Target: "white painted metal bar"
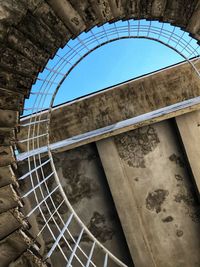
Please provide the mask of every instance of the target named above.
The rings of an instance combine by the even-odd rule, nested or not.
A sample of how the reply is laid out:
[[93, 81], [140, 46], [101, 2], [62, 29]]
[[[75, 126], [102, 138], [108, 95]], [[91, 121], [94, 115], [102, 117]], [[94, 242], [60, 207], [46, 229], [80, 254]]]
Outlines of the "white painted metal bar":
[[[43, 92], [38, 91], [35, 91], [30, 93], [32, 95], [41, 95], [45, 96], [49, 95], [52, 96], [53, 94], [54, 93], [45, 92], [41, 91]], [[49, 83], [50, 83], [50, 82], [49, 81]], [[53, 83], [52, 82], [52, 84], [53, 84]]]
[[94, 241], [93, 244], [91, 248], [89, 256], [86, 264], [85, 267], [89, 267], [89, 265], [90, 265], [93, 254], [95, 246], [96, 243]]
[[25, 127], [33, 125], [40, 123], [44, 123], [50, 121], [48, 119], [44, 119], [42, 120], [36, 121], [24, 124], [21, 124], [20, 127]]
[[37, 136], [30, 137], [26, 139], [22, 140], [19, 140], [18, 143], [30, 142], [28, 141], [32, 140], [37, 139], [41, 137], [49, 135], [47, 134], [49, 133], [45, 133]]
[[50, 107], [32, 107], [28, 108], [24, 108], [24, 111], [32, 110], [31, 111], [37, 110], [38, 111], [47, 109]]
[[25, 174], [19, 178], [17, 179], [19, 180], [23, 180], [31, 174], [45, 165], [50, 162], [51, 159], [49, 159], [47, 160], [41, 164], [30, 171]]
[[57, 238], [55, 242], [48, 253], [47, 252], [46, 260], [48, 257], [49, 259], [55, 249], [59, 243], [60, 240], [63, 236], [71, 221], [73, 217], [73, 214], [71, 214], [68, 219], [65, 225]]
[[103, 267], [107, 267], [108, 265], [108, 254], [107, 253], [105, 254], [104, 263]]
[[42, 204], [43, 203], [60, 187], [60, 185], [58, 185], [51, 191], [52, 192], [48, 195], [37, 205], [26, 215], [27, 218], [31, 216], [34, 212], [37, 208], [38, 210], [38, 206], [39, 208]]
[[[176, 111], [180, 111], [186, 108], [188, 108], [200, 104], [200, 97], [196, 97], [179, 103], [174, 104], [164, 108], [159, 109], [154, 111], [125, 120], [105, 127], [82, 134], [54, 143], [49, 145], [49, 147], [52, 151], [58, 149], [65, 147], [66, 150], [68, 146], [70, 146], [85, 141], [89, 140], [93, 141], [92, 137], [93, 138], [100, 138], [97, 140], [100, 140], [103, 135], [108, 134], [121, 129], [122, 130], [128, 127], [134, 126], [136, 124], [140, 123], [156, 118], [160, 116], [167, 115]], [[43, 147], [27, 152], [26, 152], [16, 155], [17, 161], [21, 161], [31, 156], [44, 153], [48, 151], [48, 147], [47, 146], [43, 146]]]
[[83, 227], [80, 233], [76, 243], [74, 247], [73, 251], [70, 256], [69, 260], [66, 266], [66, 267], [70, 267], [75, 254], [81, 240], [84, 230], [84, 229]]
[[48, 68], [50, 67], [46, 67], [44, 68], [51, 72], [61, 75], [61, 76], [65, 76], [65, 74], [64, 73], [60, 73], [60, 72], [54, 69]]
[[[122, 131], [127, 127], [144, 122], [149, 119], [143, 115], [124, 121], [120, 124], [115, 124], [68, 139], [54, 144], [50, 144], [40, 148], [39, 138], [41, 137], [41, 125], [44, 120], [40, 117], [45, 113], [38, 110], [44, 109], [44, 103], [46, 107], [47, 96], [52, 95], [48, 112], [48, 119], [51, 112], [54, 99], [58, 90], [72, 69], [86, 56], [97, 48], [110, 42], [125, 38], [144, 38], [160, 42], [166, 45], [173, 42], [173, 46], [169, 44], [168, 47], [173, 49], [185, 58], [192, 57], [199, 55], [197, 47], [193, 45], [184, 32], [181, 36], [181, 30], [178, 34], [173, 30], [165, 29], [164, 24], [154, 25], [150, 22], [145, 24], [141, 21], [128, 20], [128, 24], [124, 22], [114, 23], [113, 26], [96, 28], [95, 33], [90, 31], [82, 37], [76, 39], [76, 43], [71, 46], [67, 44], [68, 50], [63, 56], [56, 55], [59, 59], [53, 67], [51, 62], [51, 67], [46, 67], [47, 73], [44, 79], [37, 78], [43, 83], [38, 92], [33, 93], [36, 97], [36, 101], [33, 108], [28, 108], [28, 110], [36, 111], [36, 115], [32, 114], [29, 116], [31, 121], [23, 126], [29, 126], [27, 142], [28, 152], [18, 155], [18, 159], [28, 158], [29, 166], [29, 174], [31, 178], [32, 187], [31, 192], [34, 192], [37, 204], [37, 206], [32, 209], [31, 214], [35, 212], [38, 207], [44, 221], [44, 225], [39, 233], [42, 234], [44, 228], [47, 226], [54, 241], [56, 240], [49, 223], [52, 220], [60, 235], [65, 224], [51, 196], [55, 189], [49, 188], [44, 175], [41, 160], [42, 154], [47, 152], [51, 158], [51, 150], [67, 147], [94, 139], [102, 138], [104, 134], [108, 134], [113, 135], [116, 130]], [[77, 247], [83, 254], [86, 258], [88, 263], [93, 254], [94, 244], [102, 249], [106, 255], [104, 263], [106, 267], [108, 263], [108, 257], [114, 261], [118, 266], [126, 266], [113, 255], [100, 243], [94, 237], [83, 223], [70, 205], [57, 175], [52, 158], [51, 159], [51, 167], [55, 174], [55, 181], [60, 188], [60, 192], [67, 207], [74, 215], [75, 220], [85, 231], [93, 241], [89, 256], [86, 255], [79, 245]], [[158, 110], [148, 116], [153, 118], [172, 113], [174, 108], [180, 111], [183, 107], [181, 102], [175, 107], [170, 106], [167, 110]], [[50, 217], [46, 219], [40, 206], [44, 201]], [[44, 199], [39, 203], [35, 189], [39, 188]], [[32, 173], [35, 168], [38, 185], [34, 185], [32, 177]], [[73, 250], [66, 238], [62, 235], [66, 245], [73, 254]], [[58, 241], [57, 246], [67, 262], [67, 258]], [[54, 209], [53, 214], [46, 200], [49, 197]], [[83, 266], [83, 264], [75, 252], [74, 255], [80, 264]], [[68, 228], [67, 232], [74, 242], [76, 242]], [[48, 132], [49, 120], [45, 120], [47, 128], [47, 138]], [[194, 69], [198, 74], [198, 71], [189, 59], [190, 64], [194, 67]], [[200, 103], [194, 104], [195, 100], [189, 107]], [[57, 85], [56, 90], [52, 85]], [[41, 167], [41, 172], [36, 171]], [[39, 175], [41, 175], [43, 180], [41, 181]], [[151, 37], [157, 35], [156, 39]], [[85, 52], [86, 46], [89, 49]], [[91, 261], [92, 266], [96, 265]], [[42, 182], [45, 186], [40, 186]], [[55, 220], [54, 215], [58, 215]], [[182, 49], [183, 54], [179, 53]], [[85, 54], [81, 55], [82, 50]], [[57, 223], [58, 217], [60, 221]], [[107, 42], [104, 41], [106, 37]], [[30, 197], [29, 194], [25, 196]], [[30, 141], [36, 139], [36, 141]]]
[[55, 214], [57, 211], [58, 213], [59, 208], [63, 205], [64, 201], [63, 199], [59, 205], [58, 205], [50, 216], [47, 220], [46, 222], [37, 234], [37, 237], [40, 236], [40, 235], [48, 224]]
[[25, 194], [20, 197], [23, 198], [24, 198], [28, 196], [40, 186], [45, 182], [51, 177], [53, 177], [51, 176], [55, 173], [53, 172], [50, 174], [43, 180], [30, 190]]

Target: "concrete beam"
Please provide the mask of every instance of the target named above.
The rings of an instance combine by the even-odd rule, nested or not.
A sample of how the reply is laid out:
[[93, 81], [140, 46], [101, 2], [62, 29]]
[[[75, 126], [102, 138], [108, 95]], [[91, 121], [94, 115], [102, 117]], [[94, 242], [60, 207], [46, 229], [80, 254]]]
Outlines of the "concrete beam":
[[145, 267], [155, 267], [154, 260], [152, 256], [151, 250], [148, 244], [147, 238], [143, 230], [143, 226], [139, 216], [138, 215], [138, 210], [131, 187], [129, 184], [128, 178], [125, 174], [118, 155], [116, 148], [112, 139], [107, 139], [97, 143], [98, 150], [105, 172], [110, 188], [121, 222], [126, 238], [133, 261], [136, 266]]
[[[50, 130], [50, 143], [54, 143], [62, 140], [105, 127], [111, 127], [121, 122], [145, 114], [158, 111], [159, 114], [159, 109], [166, 108], [177, 104], [181, 106], [184, 101], [189, 101], [196, 97], [200, 96], [200, 81], [198, 76], [190, 64], [183, 63], [152, 74], [141, 77], [93, 94], [57, 107], [53, 110], [51, 119]], [[20, 140], [26, 139], [28, 126], [22, 129], [18, 136]], [[40, 123], [40, 134], [44, 133], [46, 129], [46, 123]], [[18, 146], [22, 152], [26, 151], [26, 142]], [[46, 137], [40, 139], [40, 144], [41, 146], [46, 144]], [[28, 117], [22, 120], [22, 124], [28, 123], [29, 121]], [[41, 119], [45, 116], [45, 111]]]
[[200, 258], [199, 249], [200, 245], [199, 232], [199, 203], [194, 194], [192, 181], [188, 173], [187, 167], [182, 153], [180, 144], [177, 139], [175, 129], [169, 120], [148, 126], [97, 142], [97, 146], [100, 157], [114, 201], [133, 260], [136, 267], [146, 266], [171, 267], [177, 266], [186, 267], [191, 266], [198, 267], [200, 263]]
[[[105, 127], [92, 131], [69, 138], [58, 142], [52, 143], [48, 147], [55, 153], [72, 149], [86, 144], [113, 136], [122, 133], [139, 128], [143, 126], [148, 125], [171, 118], [175, 117], [179, 115], [194, 111], [195, 110], [200, 109], [200, 97], [194, 99], [177, 104], [152, 112], [130, 119], [116, 123], [116, 124]], [[36, 141], [35, 144], [35, 149], [28, 152], [24, 152], [17, 155], [16, 157], [19, 162], [27, 158], [40, 153], [45, 153], [48, 151], [47, 146], [43, 146], [38, 148]], [[25, 146], [19, 143], [19, 146], [22, 151], [24, 147], [26, 151], [26, 144]]]
[[176, 117], [175, 119], [177, 126], [186, 154], [194, 179], [198, 193], [200, 199], [200, 168], [199, 166], [200, 156], [200, 114], [199, 110], [191, 113]]

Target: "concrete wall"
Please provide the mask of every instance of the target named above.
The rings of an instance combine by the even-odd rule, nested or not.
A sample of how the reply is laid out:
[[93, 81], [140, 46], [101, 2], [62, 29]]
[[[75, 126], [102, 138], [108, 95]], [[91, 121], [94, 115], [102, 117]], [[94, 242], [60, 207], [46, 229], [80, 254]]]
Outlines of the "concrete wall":
[[[199, 77], [189, 63], [183, 63], [143, 77], [138, 78], [96, 93], [76, 101], [72, 101], [59, 107], [55, 108], [52, 114], [50, 125], [50, 143], [57, 142], [84, 133], [107, 126], [115, 124], [118, 122], [138, 116], [186, 100], [196, 97], [200, 95], [200, 90]], [[19, 139], [22, 140], [27, 138], [27, 127], [23, 127], [18, 135]], [[40, 125], [40, 134], [45, 133], [46, 129], [46, 123]], [[40, 146], [46, 145], [46, 137], [40, 137]], [[19, 144], [19, 148], [22, 152], [26, 150], [26, 143]], [[22, 120], [22, 125], [28, 123], [30, 119], [26, 118]], [[46, 119], [46, 113], [40, 117]], [[38, 148], [38, 143], [34, 145]]]
[[[24, 98], [29, 96], [31, 86], [34, 82], [38, 72], [44, 67], [48, 59], [54, 55], [58, 48], [62, 46], [72, 37], [74, 37], [84, 30], [103, 23], [109, 21], [132, 18], [141, 18], [156, 19], [173, 23], [174, 25], [182, 27], [193, 35], [195, 38], [200, 39], [199, 31], [200, 27], [199, 19], [200, 7], [198, 0], [191, 1], [153, 0], [147, 2], [141, 1], [86, 1], [79, 1], [73, 0], [69, 1], [59, 0], [52, 1], [36, 0], [19, 1], [16, 0], [1, 1], [0, 27], [1, 31], [0, 36], [1, 43], [0, 48], [1, 53], [0, 64], [1, 73], [0, 86], [0, 93], [4, 100], [0, 104], [0, 108], [1, 162], [0, 173], [4, 184], [11, 180], [4, 176], [5, 168], [9, 174], [10, 167], [15, 165], [12, 155], [12, 149], [6, 147], [12, 145], [13, 140], [17, 137], [13, 133], [18, 127], [18, 123], [19, 113], [22, 109]], [[0, 261], [3, 266], [7, 266], [12, 261], [19, 257], [30, 244], [27, 244], [22, 248], [21, 244], [24, 240], [19, 238], [19, 232], [13, 232], [15, 228], [9, 228], [6, 236], [1, 243]], [[38, 266], [42, 266], [42, 263], [39, 264], [37, 259], [33, 261], [32, 253], [27, 258], [27, 253], [23, 253], [22, 260], [18, 259], [13, 266], [27, 266], [27, 264]], [[8, 98], [12, 103], [16, 102], [12, 107], [8, 105]], [[1, 224], [5, 215], [1, 211]], [[10, 138], [7, 138], [7, 133], [11, 133]], [[5, 199], [7, 204], [10, 198]], [[3, 188], [0, 193], [7, 189]], [[15, 186], [16, 182], [12, 180]], [[17, 245], [16, 240], [20, 243]]]
[[[98, 153], [94, 143], [64, 152], [54, 153], [55, 164], [62, 184], [67, 196], [80, 217], [96, 237], [100, 241], [116, 255], [125, 262], [129, 261], [128, 245], [132, 258], [136, 267], [156, 266], [161, 267], [198, 267], [200, 263], [199, 249], [200, 245], [199, 233], [200, 229], [200, 206], [193, 181], [193, 177], [188, 166], [187, 158], [184, 153], [176, 128], [175, 120], [169, 120], [147, 126], [102, 140], [97, 142]], [[40, 242], [43, 246], [43, 255], [53, 244], [48, 231], [46, 229]], [[36, 218], [32, 219], [32, 225], [36, 225], [35, 232], [42, 226], [41, 213]], [[87, 252], [90, 242], [86, 237], [80, 244]], [[101, 261], [101, 255], [97, 251], [94, 258], [99, 265]], [[74, 238], [78, 238], [75, 232], [79, 231], [76, 224], [71, 229], [74, 234]], [[59, 204], [61, 197], [59, 193], [52, 198]], [[53, 188], [55, 183], [52, 179], [49, 183], [49, 189]], [[54, 257], [51, 262], [56, 266], [58, 257]], [[68, 210], [60, 210], [65, 219]], [[43, 212], [48, 216], [48, 212], [44, 207]], [[31, 204], [35, 205], [33, 197]], [[133, 266], [130, 261], [127, 266]], [[58, 263], [61, 264], [61, 256]], [[45, 174], [50, 172], [46, 169]], [[71, 238], [67, 237], [69, 243]], [[126, 239], [124, 240], [123, 231]], [[34, 226], [32, 234], [34, 235]], [[115, 211], [116, 205], [117, 215]]]
[[[102, 165], [101, 164], [95, 144], [94, 143], [73, 150], [54, 154], [55, 165], [61, 182], [70, 202], [80, 217], [97, 239], [114, 254], [130, 266], [132, 266], [128, 248], [121, 227], [109, 189]], [[49, 251], [54, 242], [48, 229], [45, 229], [42, 236], [38, 241], [42, 244], [40, 251], [42, 255]], [[38, 216], [31, 216], [30, 221], [32, 225], [31, 233], [34, 237], [44, 224], [40, 211], [38, 211]], [[55, 266], [61, 266], [65, 264], [65, 262], [61, 254], [57, 250], [50, 262]], [[88, 254], [91, 247], [91, 240], [86, 236], [82, 238], [81, 246]], [[102, 255], [100, 250], [96, 249], [94, 255], [93, 260], [99, 267], [102, 263]], [[26, 208], [26, 212], [36, 205], [35, 196], [32, 194], [25, 206]], [[73, 234], [74, 239], [78, 238], [77, 233], [79, 229], [78, 225], [72, 223], [70, 230]], [[59, 210], [65, 221], [69, 213], [64, 204]], [[59, 192], [52, 195], [56, 205], [58, 207], [62, 198]], [[29, 186], [27, 182], [20, 184], [21, 193], [28, 191]], [[52, 178], [48, 182], [49, 190], [53, 189], [56, 185]], [[50, 215], [44, 203], [42, 206], [42, 210], [46, 218]], [[67, 255], [70, 251], [66, 247], [64, 240], [60, 243]], [[22, 164], [20, 167], [21, 174], [26, 172], [26, 166]], [[51, 226], [54, 231], [56, 237], [58, 233], [56, 226], [52, 222]], [[66, 240], [73, 246], [73, 242], [69, 235], [66, 234]], [[49, 175], [50, 170], [46, 167], [45, 172], [45, 176]], [[57, 222], [61, 228], [63, 227], [58, 217]], [[79, 266], [78, 262], [74, 260], [74, 266]], [[37, 194], [39, 199], [41, 194], [38, 189]], [[79, 257], [84, 259], [83, 255], [78, 253]], [[52, 204], [49, 200], [48, 204], [53, 208]], [[108, 266], [116, 266], [113, 262]], [[46, 191], [44, 187], [44, 192]]]
[[187, 166], [173, 123], [169, 121], [165, 121], [151, 126], [145, 127], [119, 135], [113, 138], [102, 140], [98, 142], [98, 149], [117, 209], [135, 265], [141, 267], [151, 266], [168, 267], [183, 267], [192, 266], [196, 267], [200, 265], [200, 254], [198, 253], [200, 245], [199, 235], [200, 227], [200, 217], [199, 215], [200, 207], [191, 177], [188, 171]]

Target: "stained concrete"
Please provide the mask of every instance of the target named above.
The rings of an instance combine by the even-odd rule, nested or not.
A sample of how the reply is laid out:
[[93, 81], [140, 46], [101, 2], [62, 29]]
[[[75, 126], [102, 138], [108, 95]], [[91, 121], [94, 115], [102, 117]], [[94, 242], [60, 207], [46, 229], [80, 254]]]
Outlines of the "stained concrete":
[[[107, 248], [115, 255], [130, 266], [133, 266], [119, 221], [109, 190], [104, 172], [94, 143], [70, 151], [54, 154], [55, 165], [63, 188], [70, 202], [77, 213], [94, 236]], [[49, 231], [46, 227], [39, 240], [41, 246], [40, 251], [41, 255], [45, 255], [52, 246], [54, 242]], [[44, 223], [41, 213], [37, 210], [29, 220], [32, 226], [30, 230], [31, 234], [35, 236]], [[63, 257], [57, 249], [51, 259], [52, 266], [61, 266], [65, 264]], [[25, 201], [24, 213], [26, 214], [33, 207], [37, 204], [33, 193]], [[84, 233], [81, 243], [82, 249], [89, 253], [92, 243], [88, 236]], [[93, 260], [97, 265], [101, 265], [103, 255], [100, 249], [96, 248], [94, 253]], [[75, 240], [78, 238], [78, 233], [81, 229], [74, 220], [69, 227]], [[24, 182], [20, 182], [20, 188], [21, 194], [26, 193], [31, 186], [29, 179]], [[65, 222], [69, 213], [68, 209], [64, 203], [60, 208], [59, 211]], [[62, 197], [58, 191], [51, 196], [56, 206], [60, 204]], [[71, 252], [67, 247], [63, 238], [60, 244], [67, 256]], [[53, 178], [48, 180], [47, 184], [50, 191], [55, 187], [56, 183]], [[59, 233], [54, 222], [50, 220], [50, 224], [56, 237]], [[26, 172], [26, 166], [21, 163], [19, 167], [20, 175]], [[42, 208], [43, 215], [48, 218], [49, 214], [48, 210], [44, 204]], [[44, 166], [45, 177], [49, 174], [51, 170], [50, 165]], [[65, 236], [70, 245], [74, 245], [71, 238], [66, 232]], [[56, 213], [55, 218], [60, 228], [63, 227]], [[51, 201], [47, 200], [49, 207], [53, 212], [54, 208]], [[86, 261], [81, 252], [77, 252], [79, 257], [84, 261]], [[41, 198], [40, 190], [36, 190], [39, 201]], [[75, 258], [73, 266], [80, 266]], [[109, 266], [117, 266], [111, 260]], [[34, 184], [37, 180], [33, 174]], [[39, 179], [43, 179], [39, 171]], [[45, 186], [43, 186], [44, 194], [46, 194]]]
[[[62, 18], [60, 12], [43, 0], [24, 0], [20, 1], [16, 0], [1, 1], [0, 8], [0, 29], [1, 50], [5, 53], [2, 57], [0, 69], [1, 69], [0, 80], [0, 90], [19, 95], [22, 100], [17, 107], [20, 112], [24, 97], [28, 97], [31, 86], [35, 80], [38, 71], [43, 69], [48, 59], [53, 56], [58, 48], [63, 45], [72, 37], [79, 33], [83, 29], [77, 27], [75, 31], [71, 24], [66, 26], [65, 21], [69, 21], [67, 12]], [[84, 30], [87, 30], [93, 26], [102, 24], [104, 22], [132, 18], [140, 18], [157, 19], [170, 22], [177, 26], [180, 26], [189, 31], [195, 38], [200, 39], [199, 31], [200, 27], [199, 21], [200, 7], [198, 0], [177, 1], [153, 0], [147, 2], [143, 1], [112, 1], [114, 0], [93, 2], [72, 0], [70, 2], [73, 10], [72, 14], [79, 13], [77, 14], [84, 22]], [[1, 128], [8, 127], [12, 129], [17, 128], [18, 118], [17, 112], [12, 118], [8, 116], [8, 120], [1, 116], [2, 121]], [[62, 4], [64, 0], [56, 0], [52, 3]], [[2, 110], [6, 109], [6, 100], [1, 106]], [[9, 164], [13, 161], [8, 160], [3, 162], [3, 165]], [[77, 21], [75, 17], [70, 18], [76, 25]], [[1, 136], [1, 140], [8, 145], [7, 141]], [[14, 255], [18, 258], [20, 250]], [[26, 70], [28, 65], [30, 68], [30, 72]], [[8, 260], [7, 264], [12, 260], [12, 256]], [[1, 115], [6, 113], [1, 111]]]
[[[72, 101], [53, 110], [50, 125], [50, 143], [57, 142], [87, 132], [114, 124], [118, 122], [132, 118], [177, 103], [196, 97], [200, 95], [200, 87], [199, 78], [197, 74], [194, 70], [188, 63], [184, 63], [153, 74], [138, 78], [110, 88], [76, 101]], [[26, 139], [28, 127], [23, 127], [18, 135], [21, 140]], [[26, 143], [19, 143], [18, 145], [21, 152], [26, 151]], [[46, 129], [46, 123], [40, 125], [40, 134], [45, 133]], [[40, 146], [46, 145], [46, 137], [40, 137]], [[29, 123], [29, 119], [24, 118], [22, 124]], [[40, 117], [46, 119], [46, 112]]]
[[136, 267], [147, 266], [172, 267], [186, 267], [191, 266], [198, 267], [200, 264], [200, 256], [199, 252], [200, 244], [199, 234], [200, 228], [200, 207], [191, 177], [188, 172], [186, 163], [181, 146], [176, 136], [176, 132], [173, 124], [168, 121], [141, 128], [140, 130], [129, 132], [115, 137], [102, 140], [97, 143], [100, 156], [106, 175], [130, 250]]

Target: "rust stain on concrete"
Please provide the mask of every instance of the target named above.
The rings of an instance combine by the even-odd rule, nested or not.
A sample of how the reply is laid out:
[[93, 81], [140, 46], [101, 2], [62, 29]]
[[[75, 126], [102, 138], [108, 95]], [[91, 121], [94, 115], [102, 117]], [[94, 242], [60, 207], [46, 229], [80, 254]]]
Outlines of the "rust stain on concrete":
[[164, 202], [166, 198], [169, 194], [170, 193], [166, 190], [162, 189], [158, 189], [154, 191], [149, 193], [146, 199], [146, 207], [147, 209], [152, 211], [156, 211], [156, 213], [162, 212], [161, 211], [162, 205]]
[[182, 158], [179, 156], [175, 154], [173, 154], [169, 156], [169, 160], [173, 162], [181, 167], [184, 167], [185, 165], [185, 164]]
[[178, 191], [176, 195], [174, 195], [174, 201], [183, 205], [185, 209], [185, 214], [190, 217], [192, 221], [196, 223], [200, 223], [200, 206], [196, 198], [195, 197], [195, 193], [194, 189], [192, 185], [186, 187], [183, 177], [175, 175], [175, 178], [180, 182], [176, 185], [178, 186]]
[[145, 155], [146, 155], [153, 151], [157, 146], [160, 141], [155, 129], [153, 126], [146, 126], [148, 127], [144, 127], [125, 133], [127, 134], [121, 134], [115, 137], [115, 142], [117, 146], [120, 157], [128, 166], [132, 167], [141, 168], [145, 168]]
[[172, 216], [168, 216], [162, 219], [162, 220], [164, 223], [168, 223], [173, 221], [174, 220]]

